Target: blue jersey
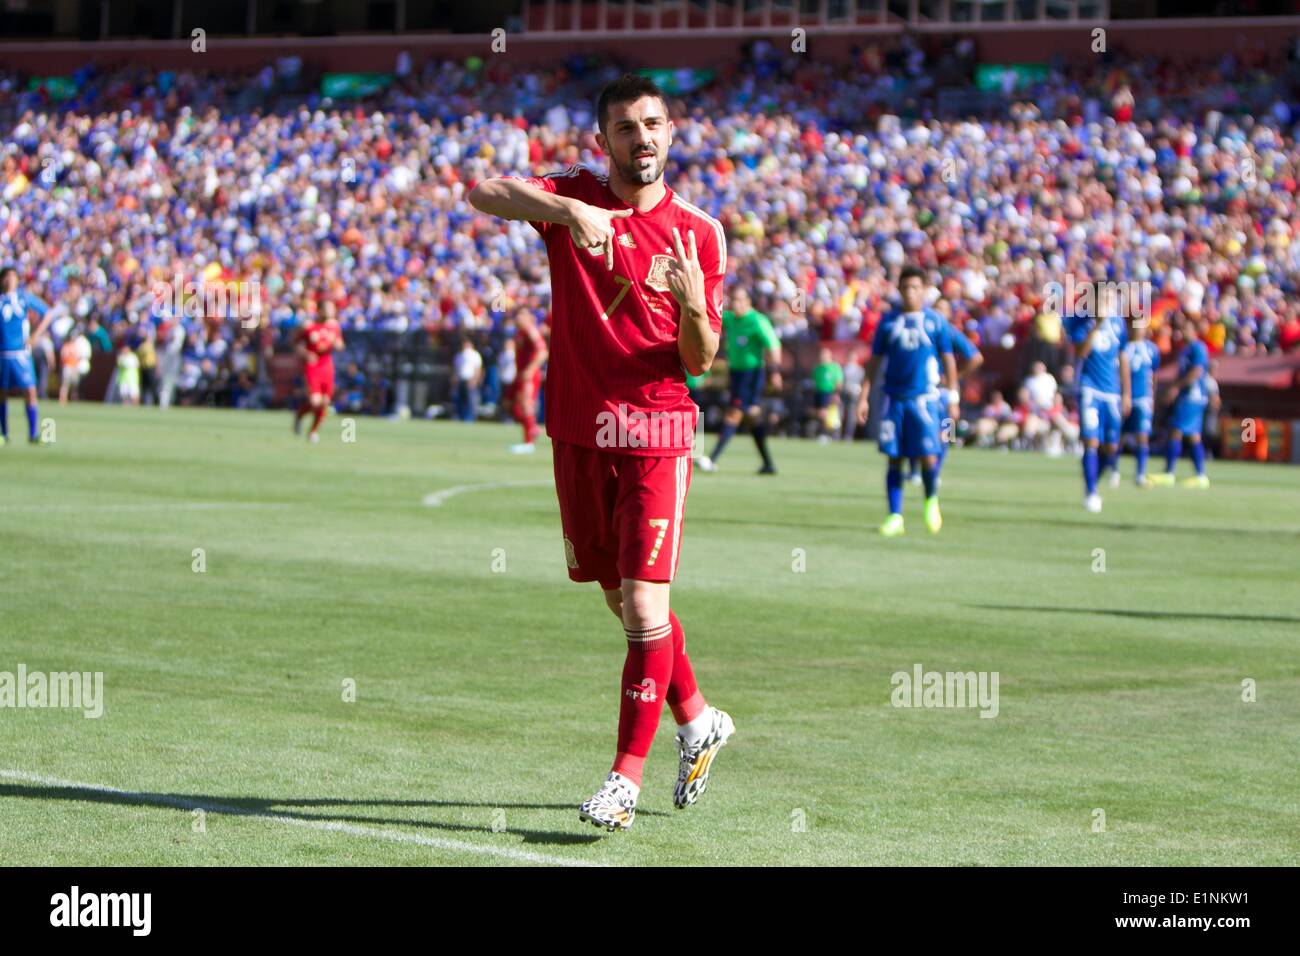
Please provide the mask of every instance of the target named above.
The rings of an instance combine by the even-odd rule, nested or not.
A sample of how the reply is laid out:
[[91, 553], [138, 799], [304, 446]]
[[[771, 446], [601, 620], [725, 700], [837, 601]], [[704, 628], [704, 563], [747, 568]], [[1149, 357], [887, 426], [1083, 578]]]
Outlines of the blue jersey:
[[960, 362], [968, 361], [980, 354], [978, 349], [967, 336], [954, 328], [949, 323], [949, 336], [953, 353]]
[[925, 395], [940, 378], [939, 358], [940, 354], [951, 354], [952, 348], [947, 321], [935, 311], [927, 308], [920, 312], [908, 313], [896, 310], [885, 316], [877, 327], [873, 341], [873, 354], [887, 362], [883, 389], [890, 398], [907, 398]]
[[1185, 347], [1179, 357], [1178, 373], [1180, 379], [1192, 369], [1198, 367], [1202, 369], [1202, 373], [1194, 382], [1180, 389], [1178, 401], [1186, 401], [1198, 404], [1208, 404], [1208, 393], [1205, 387], [1206, 376], [1208, 372], [1208, 351], [1204, 343], [1195, 339]]
[[[1078, 377], [1081, 389], [1089, 389], [1106, 394], [1117, 395], [1121, 392], [1119, 360], [1120, 353], [1127, 339], [1127, 330], [1124, 321], [1116, 317], [1109, 317], [1101, 322], [1088, 355], [1082, 361]], [[1092, 329], [1093, 319], [1089, 317], [1073, 317], [1067, 326], [1071, 340], [1077, 345], [1086, 341]]]
[[1154, 374], [1160, 363], [1160, 354], [1155, 344], [1148, 339], [1130, 341], [1124, 346], [1123, 354], [1127, 357], [1130, 369], [1131, 381], [1131, 397], [1134, 403], [1152, 398], [1153, 392], [1153, 382]]
[[0, 352], [21, 352], [27, 350], [30, 333], [29, 310], [33, 310], [43, 317], [48, 309], [46, 305], [40, 298], [18, 289], [8, 295], [0, 294]]

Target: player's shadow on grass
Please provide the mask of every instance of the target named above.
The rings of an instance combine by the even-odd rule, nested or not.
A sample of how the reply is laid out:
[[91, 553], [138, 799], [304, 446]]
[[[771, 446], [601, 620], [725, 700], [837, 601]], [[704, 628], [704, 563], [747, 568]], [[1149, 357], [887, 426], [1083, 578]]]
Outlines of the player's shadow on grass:
[[[333, 798], [280, 800], [251, 797], [221, 797], [208, 795], [137, 792], [115, 792], [46, 785], [0, 784], [0, 799], [15, 797], [42, 800], [59, 800], [183, 810], [203, 809], [207, 813], [258, 818], [408, 827], [452, 832], [494, 834], [492, 826], [440, 821], [339, 813], [316, 814], [278, 809], [284, 807], [360, 807], [364, 806], [424, 808], [477, 808], [485, 810], [551, 810], [572, 812], [575, 827], [590, 825], [578, 823], [575, 804], [490, 803], [436, 800], [377, 800]], [[505, 832], [521, 837], [527, 844], [588, 845], [602, 840], [599, 834], [528, 829], [508, 825]], [[640, 810], [638, 814], [666, 816], [662, 811]]]
[[967, 607], [990, 610], [1009, 611], [1020, 613], [1033, 612], [1100, 615], [1157, 620], [1179, 620], [1224, 621], [1258, 623], [1300, 623], [1300, 617], [1276, 615], [1224, 614], [1219, 613], [1150, 611], [1107, 608], [1093, 608], [1017, 605], [979, 604], [968, 604]]

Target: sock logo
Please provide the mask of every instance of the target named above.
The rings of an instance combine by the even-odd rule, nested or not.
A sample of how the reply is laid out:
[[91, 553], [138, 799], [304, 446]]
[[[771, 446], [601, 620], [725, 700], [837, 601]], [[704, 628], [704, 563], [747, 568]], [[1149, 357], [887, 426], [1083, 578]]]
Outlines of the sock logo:
[[656, 683], [652, 678], [646, 677], [640, 685], [634, 685], [625, 690], [625, 695], [635, 701], [650, 702], [657, 700], [656, 687]]

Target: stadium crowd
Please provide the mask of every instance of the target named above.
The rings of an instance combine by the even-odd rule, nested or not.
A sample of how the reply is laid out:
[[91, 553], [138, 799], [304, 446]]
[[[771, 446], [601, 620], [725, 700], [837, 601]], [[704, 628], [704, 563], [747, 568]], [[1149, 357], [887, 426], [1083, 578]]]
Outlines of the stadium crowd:
[[[1004, 98], [1005, 108], [980, 118], [945, 115], [941, 88], [970, 81], [974, 63], [969, 40], [937, 48], [865, 46], [849, 64], [784, 55], [763, 42], [672, 103], [678, 125], [669, 178], [673, 188], [720, 219], [727, 231], [732, 283], [746, 286], [784, 341], [870, 341], [903, 262], [919, 263], [937, 279], [953, 323], [984, 350], [1026, 345], [1026, 375], [1068, 376], [1069, 351], [1047, 290], [1061, 279], [1142, 284], [1150, 293], [1153, 339], [1168, 353], [1172, 312], [1195, 315], [1213, 353], [1255, 354], [1300, 348], [1300, 150], [1287, 51], [1254, 51], [1199, 64], [1109, 56], [1054, 63], [1046, 79]], [[602, 163], [593, 135], [593, 92], [622, 67], [594, 56], [552, 70], [520, 71], [503, 58], [415, 62], [403, 53], [387, 91], [356, 102], [329, 102], [290, 59], [250, 74], [83, 69], [67, 102], [13, 74], [0, 74], [0, 261], [17, 266], [23, 286], [59, 310], [38, 366], [82, 369], [88, 349], [133, 353], [113, 381], [140, 379], [146, 400], [265, 405], [269, 354], [330, 297], [346, 333], [373, 331], [421, 336], [455, 351], [467, 337], [479, 358], [457, 373], [456, 414], [470, 417], [477, 401], [458, 386], [498, 390], [513, 308], [530, 308], [544, 321], [549, 302], [543, 246], [528, 225], [490, 222], [464, 203], [466, 190], [492, 174], [552, 171], [574, 162]], [[179, 281], [252, 285], [254, 314], [178, 314], [170, 287]], [[340, 390], [355, 397], [367, 387], [355, 365]]]

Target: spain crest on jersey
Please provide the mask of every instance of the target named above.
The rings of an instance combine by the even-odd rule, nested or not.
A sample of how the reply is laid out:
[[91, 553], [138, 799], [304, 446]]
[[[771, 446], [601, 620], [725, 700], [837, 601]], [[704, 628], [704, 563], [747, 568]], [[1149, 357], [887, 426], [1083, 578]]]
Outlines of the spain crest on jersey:
[[649, 271], [645, 279], [645, 283], [648, 287], [661, 292], [670, 292], [666, 279], [669, 266], [674, 260], [674, 255], [656, 254], [652, 257]]

